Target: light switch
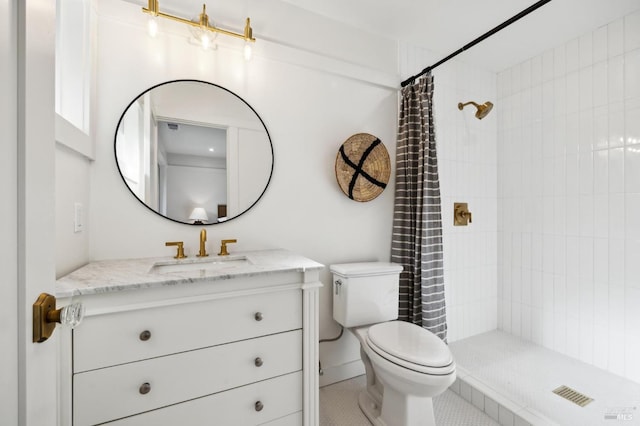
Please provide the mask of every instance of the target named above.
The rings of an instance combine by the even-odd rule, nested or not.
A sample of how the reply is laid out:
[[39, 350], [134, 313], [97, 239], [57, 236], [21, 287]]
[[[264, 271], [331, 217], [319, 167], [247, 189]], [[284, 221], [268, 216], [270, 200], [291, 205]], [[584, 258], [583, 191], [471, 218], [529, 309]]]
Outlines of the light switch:
[[74, 232], [77, 233], [82, 232], [84, 229], [84, 218], [83, 207], [82, 203], [77, 202], [75, 203], [74, 204]]

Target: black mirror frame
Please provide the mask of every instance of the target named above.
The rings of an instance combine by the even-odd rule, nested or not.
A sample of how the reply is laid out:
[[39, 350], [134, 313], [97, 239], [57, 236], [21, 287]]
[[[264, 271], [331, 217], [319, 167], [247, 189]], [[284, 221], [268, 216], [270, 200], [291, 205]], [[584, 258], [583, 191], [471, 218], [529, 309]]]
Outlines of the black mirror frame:
[[[273, 144], [270, 134], [261, 116], [255, 110], [252, 106], [241, 97], [232, 91], [217, 84], [201, 80], [193, 79], [176, 79], [157, 84], [142, 92], [131, 101], [124, 110], [117, 124], [114, 137], [114, 157], [117, 168], [125, 186], [134, 198], [150, 211], [163, 218], [176, 223], [193, 226], [204, 226], [219, 225], [228, 222], [241, 216], [253, 208], [264, 195], [271, 182], [275, 162], [275, 158]], [[177, 220], [163, 215], [148, 205], [135, 195], [127, 183], [120, 167], [118, 160], [116, 147], [118, 132], [123, 119], [129, 108], [142, 96], [146, 93], [160, 86], [179, 82], [194, 82], [207, 84], [223, 90], [234, 96], [244, 103], [259, 119], [267, 135], [270, 145], [272, 160], [268, 179], [263, 190], [254, 202], [248, 207], [240, 213], [222, 222], [217, 222], [202, 224], [190, 223]]]

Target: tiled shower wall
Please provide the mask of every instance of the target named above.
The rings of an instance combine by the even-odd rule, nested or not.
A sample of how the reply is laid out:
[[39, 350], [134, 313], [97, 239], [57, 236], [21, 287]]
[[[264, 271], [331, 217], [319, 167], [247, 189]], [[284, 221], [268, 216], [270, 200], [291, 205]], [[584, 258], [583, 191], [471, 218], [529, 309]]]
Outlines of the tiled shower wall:
[[640, 381], [640, 218], [640, 15], [638, 11], [502, 72], [498, 76], [498, 326], [503, 330], [636, 381]]
[[[467, 106], [462, 112], [457, 109], [458, 102], [474, 101], [482, 103], [488, 100], [495, 101], [496, 93], [496, 76], [494, 72], [481, 70], [456, 59], [448, 62], [434, 70], [434, 109], [441, 191], [443, 231], [445, 293], [447, 309], [448, 338], [450, 342], [491, 330], [497, 327], [497, 168], [496, 150], [497, 140], [497, 114], [493, 112], [483, 120], [474, 119], [475, 107]], [[408, 76], [441, 59], [441, 55], [435, 55], [423, 49], [401, 45], [401, 75]], [[467, 202], [473, 215], [473, 223], [465, 227], [453, 227], [453, 202]]]

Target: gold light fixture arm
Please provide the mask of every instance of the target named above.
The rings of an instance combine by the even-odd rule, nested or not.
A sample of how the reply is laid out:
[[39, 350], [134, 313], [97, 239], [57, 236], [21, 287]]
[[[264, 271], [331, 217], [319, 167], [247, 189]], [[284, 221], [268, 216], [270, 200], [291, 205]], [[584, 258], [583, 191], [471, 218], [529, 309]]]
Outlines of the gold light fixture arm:
[[158, 0], [148, 0], [148, 7], [142, 9], [143, 12], [156, 17], [161, 17], [192, 26], [208, 30], [212, 32], [218, 33], [252, 42], [256, 41], [252, 34], [252, 29], [250, 25], [250, 18], [246, 18], [246, 23], [243, 34], [223, 29], [210, 24], [208, 16], [206, 13], [206, 4], [203, 4], [203, 9], [199, 16], [198, 22], [196, 22], [183, 18], [162, 12], [159, 9], [159, 4]]

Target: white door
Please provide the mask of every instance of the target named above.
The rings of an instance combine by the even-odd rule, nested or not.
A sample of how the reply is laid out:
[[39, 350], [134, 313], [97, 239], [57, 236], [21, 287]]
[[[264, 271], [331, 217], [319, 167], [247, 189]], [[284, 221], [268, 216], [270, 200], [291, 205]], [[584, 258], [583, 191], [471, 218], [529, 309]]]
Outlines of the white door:
[[55, 226], [54, 171], [54, 70], [55, 2], [48, 0], [9, 0], [0, 2], [0, 86], [4, 92], [0, 96], [0, 128], [2, 132], [0, 162], [0, 269], [3, 281], [0, 287], [0, 345], [4, 348], [0, 352], [0, 409], [2, 424], [26, 426], [57, 425], [57, 352], [55, 337], [42, 344], [32, 343], [32, 305], [41, 292], [54, 293], [55, 278], [54, 247]]

